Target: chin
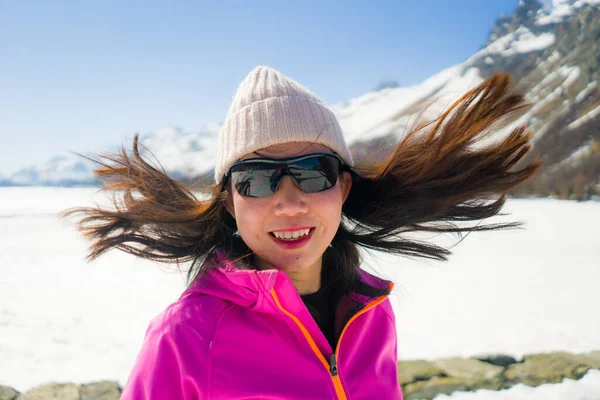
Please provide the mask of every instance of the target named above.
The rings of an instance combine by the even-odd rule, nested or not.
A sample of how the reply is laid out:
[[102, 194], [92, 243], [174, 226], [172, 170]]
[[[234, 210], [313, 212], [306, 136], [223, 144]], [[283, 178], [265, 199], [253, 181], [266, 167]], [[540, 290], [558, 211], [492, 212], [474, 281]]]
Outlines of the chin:
[[280, 258], [271, 262], [267, 261], [270, 265], [279, 270], [286, 272], [295, 272], [310, 268], [318, 259], [302, 260], [297, 256], [289, 256]]

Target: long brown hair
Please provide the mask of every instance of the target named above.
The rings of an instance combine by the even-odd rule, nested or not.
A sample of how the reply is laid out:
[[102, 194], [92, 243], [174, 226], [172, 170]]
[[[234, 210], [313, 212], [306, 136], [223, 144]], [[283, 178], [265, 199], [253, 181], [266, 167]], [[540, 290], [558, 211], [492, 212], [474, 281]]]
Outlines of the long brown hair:
[[[524, 157], [530, 150], [530, 132], [524, 127], [516, 128], [505, 137], [485, 145], [483, 141], [500, 119], [526, 106], [522, 95], [510, 92], [508, 75], [497, 74], [464, 95], [435, 120], [415, 127], [396, 146], [385, 160], [366, 163], [351, 170], [353, 185], [342, 210], [342, 224], [323, 257], [323, 281], [343, 291], [352, 285], [355, 266], [360, 264], [358, 246], [399, 254], [443, 260], [451, 253], [448, 249], [407, 237], [412, 232], [458, 233], [516, 227], [519, 223], [481, 224], [481, 220], [495, 215], [502, 209], [507, 191], [533, 175], [540, 165], [537, 159], [526, 161]], [[192, 282], [201, 272], [213, 266], [211, 261], [218, 251], [224, 251], [244, 268], [252, 268], [251, 263], [241, 261], [252, 253], [237, 233], [236, 223], [223, 206], [229, 188], [214, 184], [205, 191], [207, 198], [197, 198], [189, 187], [169, 177], [162, 168], [153, 166], [140, 155], [138, 139], [136, 135], [131, 156], [124, 148], [117, 154], [100, 156], [97, 161], [102, 167], [94, 171], [104, 182], [104, 189], [114, 193], [114, 209], [90, 208], [77, 208], [64, 211], [63, 216], [80, 215], [79, 228], [92, 242], [87, 260], [93, 260], [114, 247], [143, 258], [164, 262], [192, 262], [188, 272], [188, 283]]]

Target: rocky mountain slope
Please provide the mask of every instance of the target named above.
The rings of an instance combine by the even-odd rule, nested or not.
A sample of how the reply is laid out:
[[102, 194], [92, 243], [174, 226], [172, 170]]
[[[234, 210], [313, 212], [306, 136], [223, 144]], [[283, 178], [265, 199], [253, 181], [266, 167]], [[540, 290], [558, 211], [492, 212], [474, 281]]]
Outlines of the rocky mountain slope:
[[521, 1], [515, 13], [498, 19], [490, 34], [486, 47], [466, 62], [478, 69], [484, 78], [499, 71], [509, 71], [516, 83], [517, 89], [527, 94], [533, 107], [514, 124], [526, 123], [530, 125], [535, 134], [535, 152], [540, 155], [544, 163], [544, 170], [523, 189], [541, 195], [556, 194], [562, 197], [585, 197], [593, 192], [597, 193], [600, 175], [600, 46], [600, 1], [555, 1], [555, 8], [545, 11], [537, 0]]
[[[522, 193], [566, 197], [586, 198], [599, 192], [600, 164], [600, 0], [556, 0], [553, 8], [544, 8], [538, 0], [522, 0], [513, 14], [501, 16], [492, 28], [487, 41], [480, 51], [461, 64], [440, 73], [415, 87], [391, 89], [365, 95], [336, 110], [345, 130], [354, 141], [355, 153], [365, 154], [382, 145], [395, 142], [411, 125], [420, 111], [437, 99], [424, 115], [424, 119], [431, 119], [453, 100], [480, 81], [498, 72], [510, 72], [516, 89], [527, 95], [531, 107], [517, 119], [508, 122], [500, 130], [505, 131], [523, 124], [529, 125], [534, 133], [534, 153], [541, 157], [544, 167], [541, 173], [516, 191]], [[373, 118], [362, 120], [360, 115], [372, 114]]]
[[[545, 7], [537, 0], [521, 0], [514, 13], [499, 17], [491, 29], [487, 41], [477, 53], [462, 63], [447, 69], [412, 87], [387, 88], [367, 93], [346, 103], [330, 106], [338, 117], [353, 151], [358, 158], [397, 141], [415, 122], [420, 113], [422, 119], [431, 119], [468, 90], [496, 72], [510, 72], [517, 89], [526, 94], [532, 106], [518, 118], [508, 122], [503, 131], [525, 123], [534, 131], [535, 152], [544, 162], [543, 171], [516, 192], [567, 197], [585, 198], [599, 192], [600, 161], [600, 0], [554, 0], [553, 7]], [[175, 177], [190, 182], [201, 176], [210, 175], [210, 169], [215, 160], [218, 127], [211, 127], [202, 132], [187, 132], [179, 128], [169, 127], [142, 137], [142, 141], [166, 170]], [[1, 181], [0, 185], [65, 185], [94, 183], [91, 171], [94, 165], [75, 156], [54, 158], [44, 165], [27, 168]]]

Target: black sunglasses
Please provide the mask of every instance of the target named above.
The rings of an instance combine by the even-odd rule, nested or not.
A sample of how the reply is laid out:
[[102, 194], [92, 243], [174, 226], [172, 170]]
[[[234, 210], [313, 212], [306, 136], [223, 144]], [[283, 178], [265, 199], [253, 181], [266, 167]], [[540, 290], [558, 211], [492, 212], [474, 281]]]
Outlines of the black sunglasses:
[[343, 161], [337, 154], [329, 153], [314, 153], [297, 157], [280, 159], [256, 158], [244, 160], [233, 163], [227, 173], [224, 185], [228, 184], [226, 179], [231, 179], [231, 184], [240, 195], [248, 197], [265, 198], [271, 196], [278, 190], [280, 183], [284, 176], [289, 176], [304, 193], [317, 193], [332, 188], [336, 183], [339, 176], [343, 169]]

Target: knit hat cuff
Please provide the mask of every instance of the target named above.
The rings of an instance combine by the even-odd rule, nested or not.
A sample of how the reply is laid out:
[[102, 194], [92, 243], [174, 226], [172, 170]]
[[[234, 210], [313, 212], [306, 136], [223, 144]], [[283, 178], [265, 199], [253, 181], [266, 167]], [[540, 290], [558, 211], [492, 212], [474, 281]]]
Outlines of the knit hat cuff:
[[353, 166], [353, 160], [344, 139], [340, 125], [332, 112], [322, 104], [308, 97], [302, 96], [276, 96], [253, 102], [234, 113], [229, 114], [221, 129], [219, 144], [219, 152], [221, 158], [215, 169], [215, 182], [220, 183], [231, 165], [245, 155], [269, 146], [283, 143], [296, 142], [318, 143], [328, 147], [340, 156], [346, 164]]

